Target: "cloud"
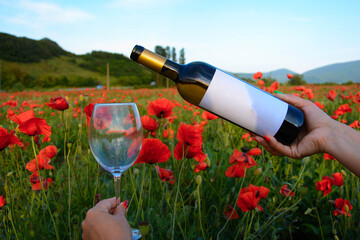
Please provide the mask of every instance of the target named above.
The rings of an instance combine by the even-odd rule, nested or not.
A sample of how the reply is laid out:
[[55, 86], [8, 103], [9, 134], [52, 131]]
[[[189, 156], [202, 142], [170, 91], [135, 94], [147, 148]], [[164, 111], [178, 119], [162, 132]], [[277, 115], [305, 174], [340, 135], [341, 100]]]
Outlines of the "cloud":
[[66, 8], [52, 3], [48, 3], [28, 0], [21, 0], [16, 4], [16, 8], [22, 12], [21, 14], [18, 14], [12, 17], [7, 18], [7, 21], [14, 23], [30, 26], [36, 28], [51, 26], [57, 24], [67, 24], [85, 20], [93, 19], [94, 17], [88, 13], [82, 10], [74, 8]]

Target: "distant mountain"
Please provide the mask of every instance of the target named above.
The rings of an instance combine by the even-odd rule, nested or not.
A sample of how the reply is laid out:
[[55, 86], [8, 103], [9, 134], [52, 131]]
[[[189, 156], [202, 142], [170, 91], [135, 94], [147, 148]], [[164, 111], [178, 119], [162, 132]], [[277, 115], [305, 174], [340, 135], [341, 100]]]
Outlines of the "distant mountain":
[[[263, 74], [263, 78], [267, 78], [270, 77], [277, 80], [278, 82], [283, 83], [287, 81], [288, 81], [287, 74], [298, 74], [288, 69], [282, 68], [284, 69], [280, 69], [269, 72], [262, 72]], [[240, 78], [245, 78], [251, 79], [254, 73], [237, 73], [233, 74]]]
[[44, 38], [40, 40], [35, 40], [24, 37], [18, 37], [8, 34], [4, 33], [0, 33], [0, 58], [4, 60], [15, 62], [22, 62], [26, 63], [37, 62], [44, 59], [48, 59], [65, 55], [70, 55], [72, 54], [64, 50], [55, 42], [47, 38]]
[[350, 81], [355, 82], [360, 82], [360, 60], [354, 61], [342, 63], [338, 63], [325, 66], [308, 71], [303, 74], [305, 80], [309, 83], [324, 83], [328, 82], [343, 83]]

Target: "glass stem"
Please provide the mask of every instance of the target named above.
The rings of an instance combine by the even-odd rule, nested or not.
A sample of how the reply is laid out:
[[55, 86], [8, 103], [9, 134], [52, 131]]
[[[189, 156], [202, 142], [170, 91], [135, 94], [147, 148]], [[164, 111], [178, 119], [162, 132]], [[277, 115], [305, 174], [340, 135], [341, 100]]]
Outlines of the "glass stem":
[[115, 193], [117, 205], [120, 204], [120, 191], [121, 187], [119, 186], [121, 186], [120, 182], [121, 176], [121, 172], [120, 174], [118, 173], [119, 174], [114, 174], [115, 191]]

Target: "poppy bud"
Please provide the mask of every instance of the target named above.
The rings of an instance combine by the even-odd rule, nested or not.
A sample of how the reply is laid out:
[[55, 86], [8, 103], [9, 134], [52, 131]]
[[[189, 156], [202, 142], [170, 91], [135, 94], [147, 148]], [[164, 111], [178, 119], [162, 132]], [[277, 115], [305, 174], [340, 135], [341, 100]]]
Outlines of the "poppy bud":
[[150, 229], [150, 225], [149, 223], [144, 221], [145, 222], [140, 222], [139, 225], [139, 230], [142, 236], [143, 237], [144, 237], [148, 234]]
[[332, 229], [332, 234], [335, 235], [337, 234], [337, 232], [335, 228]]
[[211, 162], [210, 161], [208, 157], [206, 157], [205, 160], [207, 166], [210, 167]]
[[84, 96], [82, 94], [79, 96], [79, 100], [82, 102], [84, 100]]
[[310, 159], [309, 157], [305, 157], [304, 159], [303, 157], [303, 164], [306, 165], [309, 163]]
[[67, 145], [68, 148], [71, 148], [72, 144], [73, 143], [68, 142]]
[[308, 208], [305, 212], [304, 214], [307, 215], [311, 213], [312, 209]]
[[202, 181], [202, 177], [199, 175], [197, 175], [196, 179], [196, 183], [199, 185], [201, 185]]
[[345, 207], [345, 211], [348, 212], [350, 211], [349, 207], [346, 203]]
[[343, 170], [341, 170], [342, 175], [345, 176], [347, 175], [345, 171]]
[[15, 173], [12, 171], [7, 173], [7, 177], [9, 177], [13, 175]]
[[195, 191], [193, 193], [195, 199], [199, 198], [198, 197], [198, 193], [199, 192]]
[[257, 176], [261, 174], [262, 170], [262, 168], [257, 168], [254, 172], [254, 176]]
[[339, 240], [338, 236], [336, 234], [334, 237], [334, 240]]

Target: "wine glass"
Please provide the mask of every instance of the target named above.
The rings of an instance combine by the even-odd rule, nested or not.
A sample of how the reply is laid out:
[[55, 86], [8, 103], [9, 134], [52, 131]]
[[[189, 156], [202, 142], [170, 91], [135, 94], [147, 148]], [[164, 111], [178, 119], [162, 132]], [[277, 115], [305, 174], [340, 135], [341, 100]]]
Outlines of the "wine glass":
[[[92, 114], [89, 127], [89, 145], [92, 153], [97, 162], [107, 171], [113, 174], [115, 185], [115, 194], [117, 204], [120, 204], [120, 178], [123, 172], [133, 165], [140, 151], [142, 144], [143, 133], [140, 116], [137, 107], [135, 103], [104, 103], [100, 104], [95, 104]], [[132, 229], [133, 235], [133, 239], [139, 239], [141, 235], [138, 229]]]

